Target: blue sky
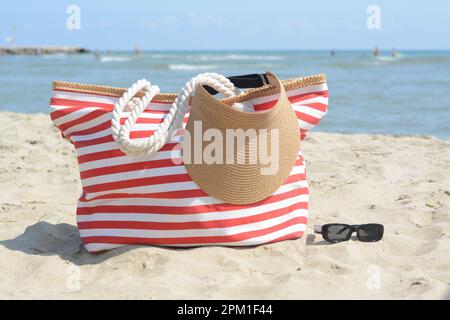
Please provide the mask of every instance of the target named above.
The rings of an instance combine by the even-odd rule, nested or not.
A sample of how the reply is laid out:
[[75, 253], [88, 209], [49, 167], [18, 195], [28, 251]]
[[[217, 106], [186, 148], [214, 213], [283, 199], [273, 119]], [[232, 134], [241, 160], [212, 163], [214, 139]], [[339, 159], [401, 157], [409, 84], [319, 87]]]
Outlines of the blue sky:
[[[15, 45], [60, 45], [83, 46], [92, 49], [132, 49], [136, 43], [145, 50], [186, 49], [197, 50], [244, 49], [368, 49], [376, 45], [382, 48], [415, 49], [450, 49], [450, 0], [419, 1], [415, 0], [377, 1], [352, 0], [336, 1], [329, 0], [315, 1], [284, 0], [270, 1], [265, 0], [189, 1], [178, 0], [144, 1], [81, 0], [63, 1], [41, 0], [37, 1], [10, 1], [0, 7], [0, 46], [7, 44], [5, 38], [13, 39]], [[81, 30], [67, 30], [66, 21], [69, 16], [66, 12], [68, 5], [78, 5], [81, 11]], [[366, 11], [369, 5], [377, 5], [380, 9], [381, 25], [379, 30], [368, 30], [366, 23], [369, 16]]]

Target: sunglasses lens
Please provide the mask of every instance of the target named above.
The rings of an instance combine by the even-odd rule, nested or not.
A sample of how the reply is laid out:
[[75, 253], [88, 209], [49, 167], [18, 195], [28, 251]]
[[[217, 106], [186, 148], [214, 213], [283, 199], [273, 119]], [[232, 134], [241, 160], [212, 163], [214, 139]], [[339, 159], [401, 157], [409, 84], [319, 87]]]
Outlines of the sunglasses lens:
[[381, 239], [383, 235], [383, 226], [378, 224], [368, 224], [366, 225], [362, 225], [359, 227], [358, 234], [358, 238], [360, 241], [367, 242], [373, 242], [381, 240]]
[[352, 232], [352, 230], [348, 225], [340, 224], [332, 224], [334, 225], [329, 225], [326, 231], [328, 239], [335, 242], [346, 241], [349, 239]]

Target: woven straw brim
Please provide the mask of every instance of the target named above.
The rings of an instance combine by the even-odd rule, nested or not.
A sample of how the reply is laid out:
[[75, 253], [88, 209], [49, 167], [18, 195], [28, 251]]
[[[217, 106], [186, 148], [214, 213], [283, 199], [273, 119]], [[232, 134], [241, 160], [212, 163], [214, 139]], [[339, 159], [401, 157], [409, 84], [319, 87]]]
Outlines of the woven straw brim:
[[[189, 163], [184, 162], [186, 169], [194, 182], [198, 184], [200, 188], [210, 195], [232, 204], [250, 204], [266, 198], [274, 193], [284, 182], [288, 177], [296, 161], [300, 145], [300, 136], [298, 123], [296, 115], [288, 99], [284, 88], [276, 77], [269, 73], [267, 74], [273, 78], [280, 93], [278, 102], [269, 110], [262, 112], [246, 112], [235, 109], [211, 96], [202, 85], [197, 86], [192, 102], [191, 112], [186, 127], [191, 136], [189, 155], [190, 155]], [[223, 139], [222, 161], [218, 163], [208, 164], [204, 162], [196, 164], [192, 160], [195, 148], [202, 147], [202, 153], [211, 142], [202, 140], [204, 132], [209, 129], [215, 129], [221, 132]], [[245, 131], [253, 128], [257, 138], [251, 144], [250, 139], [246, 139], [241, 149], [237, 149], [236, 139], [232, 155], [227, 154], [226, 146], [227, 129], [241, 129]], [[265, 144], [270, 155], [278, 159], [278, 163], [267, 164], [262, 162], [260, 156], [260, 148], [261, 142]], [[275, 164], [277, 170], [270, 174], [262, 174], [263, 169]], [[202, 124], [202, 136], [198, 136], [199, 130], [194, 129], [195, 122]], [[278, 137], [277, 141], [272, 141], [271, 135], [272, 130], [278, 130]], [[260, 129], [268, 129], [268, 135], [262, 135]], [[248, 161], [253, 154], [256, 163]], [[232, 160], [230, 164], [226, 162], [227, 156]], [[183, 151], [188, 147], [185, 143]], [[278, 148], [272, 149], [276, 143]], [[270, 152], [276, 152], [275, 156]]]

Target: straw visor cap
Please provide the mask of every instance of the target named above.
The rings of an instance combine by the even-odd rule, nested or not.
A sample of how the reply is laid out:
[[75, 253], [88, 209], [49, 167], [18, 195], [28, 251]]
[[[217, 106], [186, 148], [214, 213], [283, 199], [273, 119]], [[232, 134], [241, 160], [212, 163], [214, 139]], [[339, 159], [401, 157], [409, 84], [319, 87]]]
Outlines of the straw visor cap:
[[[265, 111], [255, 112], [247, 112], [231, 107], [231, 103], [246, 102], [246, 93], [220, 101], [213, 97], [201, 84], [197, 84], [191, 103], [191, 110], [183, 143], [183, 160], [187, 171], [193, 181], [209, 195], [232, 204], [248, 204], [257, 202], [266, 198], [274, 193], [287, 179], [297, 159], [300, 146], [300, 133], [296, 115], [287, 97], [284, 86], [276, 76], [267, 71], [270, 86], [276, 86], [279, 90], [279, 98], [273, 107]], [[266, 90], [267, 86], [255, 90]], [[211, 159], [206, 159], [204, 155], [209, 155]]]

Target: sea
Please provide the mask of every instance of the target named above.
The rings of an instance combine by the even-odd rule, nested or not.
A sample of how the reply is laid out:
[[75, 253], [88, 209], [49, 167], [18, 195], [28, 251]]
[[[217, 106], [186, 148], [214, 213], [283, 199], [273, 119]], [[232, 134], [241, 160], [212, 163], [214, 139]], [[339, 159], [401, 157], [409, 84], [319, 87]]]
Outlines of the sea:
[[144, 52], [138, 57], [132, 52], [113, 52], [96, 54], [23, 56], [0, 56], [0, 110], [28, 113], [48, 113], [52, 80], [62, 80], [122, 87], [127, 88], [138, 79], [145, 78], [160, 86], [162, 92], [178, 92], [185, 82], [198, 73], [215, 72], [229, 76], [272, 71], [283, 79], [326, 73], [329, 87], [329, 110], [327, 116], [315, 130], [320, 131], [346, 133], [373, 133], [399, 135], [431, 135], [444, 139], [450, 139], [450, 51], [399, 51], [394, 58], [387, 50], [376, 57], [369, 51], [336, 51], [334, 56], [329, 51], [158, 51]]

